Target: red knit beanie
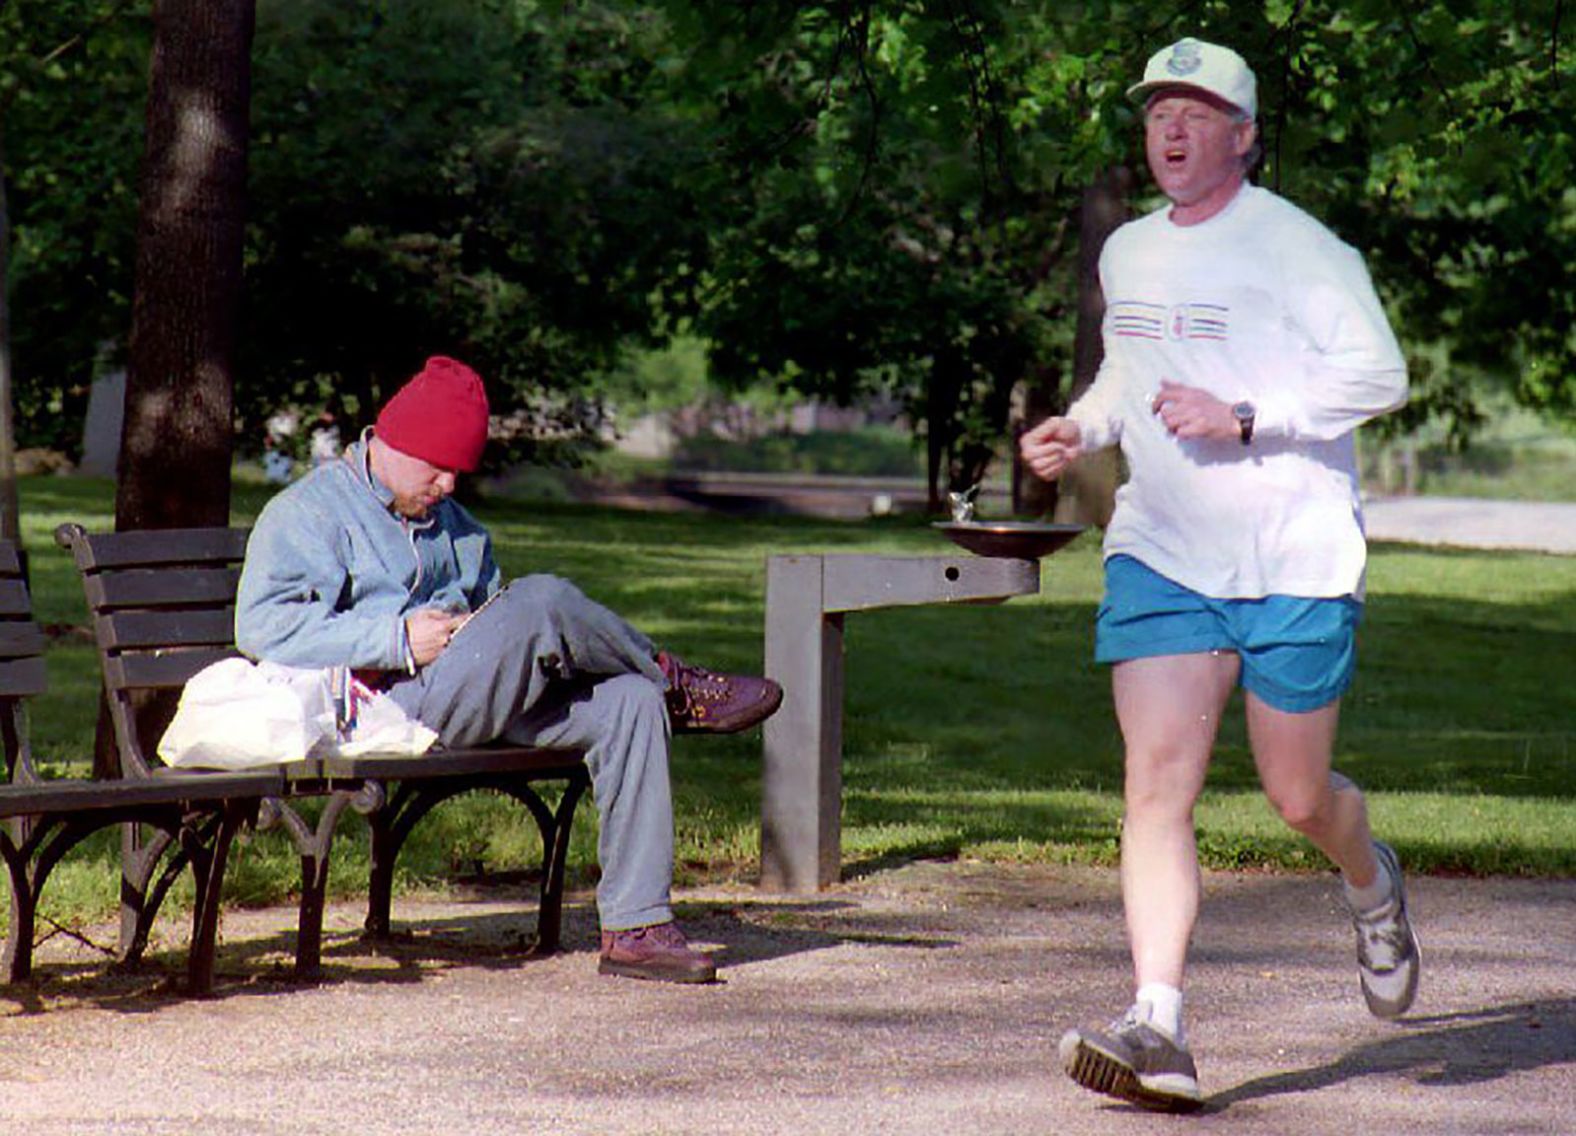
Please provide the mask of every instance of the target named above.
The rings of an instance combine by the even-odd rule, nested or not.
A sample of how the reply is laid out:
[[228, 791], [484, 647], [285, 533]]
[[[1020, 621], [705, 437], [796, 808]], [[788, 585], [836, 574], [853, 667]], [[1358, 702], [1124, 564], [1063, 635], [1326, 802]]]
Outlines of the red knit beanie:
[[396, 450], [445, 469], [468, 472], [476, 470], [487, 438], [489, 408], [483, 384], [473, 369], [453, 359], [436, 355], [386, 403], [375, 422], [375, 436]]

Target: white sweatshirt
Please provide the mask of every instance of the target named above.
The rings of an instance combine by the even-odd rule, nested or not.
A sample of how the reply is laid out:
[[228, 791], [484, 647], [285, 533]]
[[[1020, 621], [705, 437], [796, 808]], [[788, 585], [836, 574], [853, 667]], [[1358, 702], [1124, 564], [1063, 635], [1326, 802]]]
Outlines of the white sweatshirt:
[[[1306, 213], [1267, 190], [1246, 184], [1221, 213], [1195, 226], [1177, 226], [1164, 208], [1119, 228], [1105, 243], [1099, 270], [1107, 304], [1103, 328], [1105, 358], [1093, 386], [1067, 411], [1080, 428], [1085, 451], [1120, 443], [1131, 477], [1120, 489], [1104, 545], [1106, 556], [1128, 553], [1161, 574], [1213, 598], [1254, 598], [1272, 594], [1318, 597], [1362, 594], [1365, 553], [1352, 432], [1361, 422], [1402, 405], [1408, 392], [1404, 359], [1359, 255]], [[1207, 390], [1228, 403], [1250, 400], [1257, 412], [1252, 441], [1176, 440], [1150, 408], [1162, 378]]]

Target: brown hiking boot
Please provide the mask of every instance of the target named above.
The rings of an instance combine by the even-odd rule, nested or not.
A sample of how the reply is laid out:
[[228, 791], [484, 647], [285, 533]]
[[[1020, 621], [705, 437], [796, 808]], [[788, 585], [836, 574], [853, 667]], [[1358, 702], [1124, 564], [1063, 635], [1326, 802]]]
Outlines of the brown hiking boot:
[[674, 921], [626, 930], [602, 931], [599, 974], [684, 983], [707, 983], [715, 980], [716, 968], [709, 955], [690, 949], [686, 938]]
[[666, 652], [660, 652], [658, 661], [667, 680], [666, 700], [675, 732], [733, 733], [747, 729], [763, 721], [779, 708], [783, 695], [782, 687], [772, 680], [761, 677], [723, 674], [687, 664]]

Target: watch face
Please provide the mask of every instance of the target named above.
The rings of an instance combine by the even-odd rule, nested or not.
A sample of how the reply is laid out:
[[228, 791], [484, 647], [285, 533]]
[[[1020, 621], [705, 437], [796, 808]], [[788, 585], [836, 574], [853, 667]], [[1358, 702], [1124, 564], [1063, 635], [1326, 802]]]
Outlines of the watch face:
[[1240, 421], [1244, 421], [1251, 420], [1255, 414], [1255, 410], [1252, 404], [1248, 402], [1240, 402], [1233, 405], [1232, 410], [1236, 418]]

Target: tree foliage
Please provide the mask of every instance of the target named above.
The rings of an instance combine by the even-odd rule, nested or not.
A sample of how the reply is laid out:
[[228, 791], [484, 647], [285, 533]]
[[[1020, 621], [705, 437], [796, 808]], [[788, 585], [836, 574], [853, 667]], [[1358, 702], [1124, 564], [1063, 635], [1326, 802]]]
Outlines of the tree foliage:
[[1276, 167], [1271, 174], [1364, 248], [1409, 344], [1443, 348], [1445, 366], [1417, 353], [1412, 415], [1444, 414], [1465, 434], [1477, 418], [1466, 376], [1479, 372], [1508, 385], [1524, 404], [1567, 416], [1576, 410], [1576, 293], [1567, 286], [1564, 266], [1576, 250], [1576, 191], [1572, 191], [1572, 49], [1561, 37], [1561, 3], [1478, 3], [1311, 5], [1287, 13], [1267, 73], [1278, 78]]
[[[1258, 178], [1315, 213], [1364, 253], [1415, 361], [1416, 415], [1441, 414], [1469, 433], [1481, 384], [1502, 383], [1527, 405], [1568, 415], [1576, 402], [1575, 294], [1563, 282], [1576, 234], [1576, 190], [1571, 190], [1571, 57], [1558, 0], [1503, 5], [1485, 0], [1185, 0], [1163, 9], [1124, 0], [1048, 5], [1021, 0], [851, 0], [837, 3], [611, 0], [564, 5], [528, 0], [258, 0], [244, 330], [235, 409], [249, 434], [277, 403], [332, 404], [354, 425], [429, 352], [465, 354], [488, 375], [495, 404], [541, 434], [596, 427], [602, 378], [629, 345], [659, 344], [679, 330], [707, 340], [717, 376], [848, 401], [879, 391], [907, 401], [923, 431], [938, 485], [977, 480], [1005, 436], [1012, 391], [1026, 382], [1065, 398], [1077, 304], [1077, 212], [1085, 187], [1114, 165], [1142, 170], [1138, 119], [1124, 92], [1152, 51], [1186, 33], [1236, 45], [1259, 73], [1266, 160]], [[101, 342], [124, 342], [149, 22], [144, 5], [97, 0], [13, 0], [0, 4], [0, 83], [15, 251], [11, 274], [21, 427], [27, 440], [67, 442]], [[46, 45], [91, 28], [80, 49], [41, 64]]]
[[1464, 438], [1478, 421], [1474, 395], [1485, 380], [1508, 383], [1524, 404], [1568, 415], [1576, 398], [1571, 290], [1563, 282], [1576, 216], [1570, 173], [1570, 50], [1560, 37], [1560, 4], [1423, 3], [1187, 2], [1160, 13], [1146, 4], [1088, 2], [1075, 7], [978, 0], [830, 5], [670, 5], [693, 14], [695, 33], [715, 45], [708, 63], [736, 134], [727, 152], [750, 158], [735, 219], [720, 228], [726, 251], [707, 321], [726, 373], [784, 375], [803, 390], [847, 398], [884, 383], [906, 392], [955, 483], [975, 480], [1006, 427], [1005, 389], [1020, 379], [1066, 392], [1073, 284], [1065, 226], [1081, 189], [1109, 165], [1142, 166], [1137, 119], [1123, 92], [1152, 50], [1189, 33], [1236, 45], [1258, 72], [1266, 161], [1259, 177], [1321, 217], [1365, 253], [1411, 352], [1417, 397], [1396, 427], [1440, 415]]
[[539, 430], [596, 423], [590, 388], [626, 342], [657, 340], [664, 327], [693, 307], [693, 265], [704, 257], [704, 231], [684, 198], [670, 193], [680, 168], [701, 161], [682, 124], [653, 93], [664, 85], [650, 52], [661, 42], [639, 9], [578, 7], [553, 16], [530, 5], [471, 0], [435, 5], [419, 0], [329, 5], [311, 0], [281, 0], [264, 6], [258, 36], [249, 327], [244, 412], [255, 423], [288, 390], [307, 401], [326, 396], [355, 423], [435, 351], [465, 356], [489, 378], [495, 403], [530, 419]]
[[75, 448], [89, 386], [103, 343], [124, 342], [129, 316], [137, 205], [137, 170], [141, 151], [151, 23], [146, 7], [121, 0], [10, 0], [0, 5], [0, 153], [12, 220], [7, 277], [11, 298], [11, 329], [19, 444]]
[[1027, 377], [1066, 365], [1068, 316], [1073, 309], [1071, 213], [1081, 184], [1109, 154], [1109, 139], [1096, 119], [1082, 59], [1043, 51], [1049, 18], [1019, 4], [906, 3], [858, 5], [675, 5], [709, 33], [711, 48], [692, 55], [690, 90], [708, 91], [723, 160], [718, 196], [730, 209], [716, 229], [714, 273], [701, 319], [720, 373], [741, 382], [778, 375], [804, 392], [846, 402], [879, 390], [903, 398], [927, 434], [934, 500], [942, 482], [961, 488], [982, 478], [1003, 433], [1013, 388]]

